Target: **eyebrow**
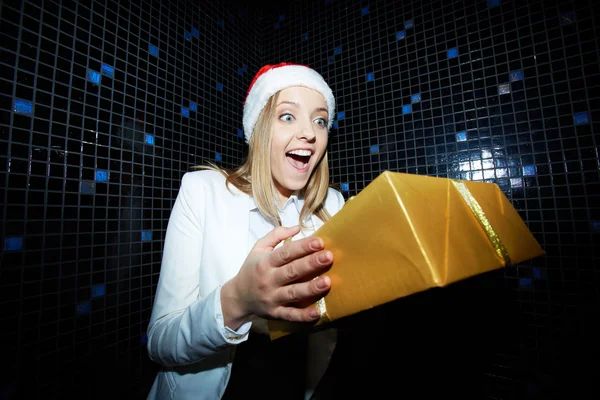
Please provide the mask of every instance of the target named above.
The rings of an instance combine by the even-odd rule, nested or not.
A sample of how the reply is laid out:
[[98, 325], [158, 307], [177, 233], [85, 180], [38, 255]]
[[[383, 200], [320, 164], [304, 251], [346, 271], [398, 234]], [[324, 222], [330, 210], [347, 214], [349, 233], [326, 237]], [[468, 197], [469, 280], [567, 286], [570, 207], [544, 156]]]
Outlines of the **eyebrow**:
[[[289, 101], [282, 101], [275, 107], [278, 107], [284, 104], [286, 104], [294, 106], [297, 108], [301, 108], [299, 104], [295, 102]], [[314, 110], [316, 111], [320, 111], [328, 113], [328, 109], [323, 107], [319, 107]]]

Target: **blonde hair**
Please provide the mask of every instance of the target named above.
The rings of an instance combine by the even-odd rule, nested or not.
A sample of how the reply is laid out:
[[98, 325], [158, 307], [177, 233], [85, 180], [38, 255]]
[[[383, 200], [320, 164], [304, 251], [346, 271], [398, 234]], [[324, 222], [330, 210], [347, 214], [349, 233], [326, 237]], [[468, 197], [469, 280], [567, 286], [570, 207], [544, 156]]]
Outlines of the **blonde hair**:
[[[248, 157], [240, 167], [232, 169], [224, 169], [212, 163], [206, 166], [194, 166], [193, 169], [209, 169], [222, 173], [225, 177], [228, 190], [230, 184], [249, 196], [253, 196], [260, 212], [269, 220], [277, 226], [281, 226], [281, 220], [274, 201], [276, 188], [273, 181], [271, 167], [271, 156], [272, 125], [278, 93], [269, 99], [258, 119], [250, 139]], [[305, 227], [303, 221], [314, 215], [324, 222], [332, 218], [323, 205], [328, 192], [329, 184], [329, 170], [327, 152], [326, 150], [322, 158], [317, 164], [306, 185], [300, 192], [305, 199], [299, 218], [299, 225]]]

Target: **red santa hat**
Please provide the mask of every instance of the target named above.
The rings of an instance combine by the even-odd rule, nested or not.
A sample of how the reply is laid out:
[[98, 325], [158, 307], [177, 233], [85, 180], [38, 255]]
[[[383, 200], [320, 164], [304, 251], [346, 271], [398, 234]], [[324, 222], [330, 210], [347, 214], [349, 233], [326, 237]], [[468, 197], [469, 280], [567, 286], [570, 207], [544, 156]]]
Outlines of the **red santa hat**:
[[301, 86], [312, 89], [320, 93], [325, 99], [327, 103], [329, 116], [328, 121], [328, 129], [332, 127], [335, 107], [335, 100], [332, 91], [321, 75], [311, 68], [305, 65], [289, 63], [281, 63], [276, 65], [265, 65], [258, 72], [251, 83], [244, 103], [243, 118], [244, 132], [247, 144], [248, 143], [260, 114], [270, 98], [279, 91], [289, 87]]

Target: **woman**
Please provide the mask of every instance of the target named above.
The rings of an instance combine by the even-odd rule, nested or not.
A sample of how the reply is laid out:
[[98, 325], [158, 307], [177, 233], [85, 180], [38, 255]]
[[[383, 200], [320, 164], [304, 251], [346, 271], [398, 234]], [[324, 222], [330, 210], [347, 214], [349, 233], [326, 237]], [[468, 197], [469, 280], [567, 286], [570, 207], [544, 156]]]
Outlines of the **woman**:
[[[335, 107], [332, 91], [320, 75], [309, 67], [284, 63], [264, 66], [251, 83], [244, 106], [243, 124], [249, 151], [248, 160], [238, 170], [224, 171], [216, 169], [185, 173], [168, 225], [161, 271], [148, 332], [148, 350], [150, 358], [164, 366], [154, 383], [148, 398], [165, 399], [198, 399], [237, 398], [237, 393], [269, 398], [269, 391], [281, 398], [294, 398], [292, 393], [275, 393], [288, 386], [276, 384], [295, 375], [279, 365], [259, 373], [250, 360], [269, 345], [250, 346], [253, 337], [266, 338], [266, 319], [281, 319], [291, 321], [316, 321], [320, 315], [313, 303], [328, 292], [332, 281], [324, 274], [333, 262], [333, 253], [323, 248], [323, 240], [310, 236], [344, 205], [341, 193], [328, 187], [329, 177], [326, 147]], [[302, 396], [309, 397], [316, 383], [325, 370], [335, 342], [335, 333], [324, 331], [309, 338], [307, 390]], [[249, 347], [250, 357], [235, 356], [247, 343]], [[272, 363], [285, 363], [286, 356], [276, 361], [276, 351]], [[237, 370], [238, 363], [249, 368]], [[243, 378], [254, 373], [255, 377], [250, 380]], [[319, 346], [317, 353], [310, 350]]]

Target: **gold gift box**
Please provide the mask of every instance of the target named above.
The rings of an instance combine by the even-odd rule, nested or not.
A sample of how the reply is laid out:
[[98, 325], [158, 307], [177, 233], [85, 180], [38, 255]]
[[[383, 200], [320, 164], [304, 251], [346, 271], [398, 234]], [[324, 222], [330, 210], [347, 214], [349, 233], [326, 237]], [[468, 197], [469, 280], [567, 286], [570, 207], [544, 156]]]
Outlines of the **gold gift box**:
[[323, 315], [316, 324], [293, 323], [269, 320], [270, 337], [274, 339], [351, 315], [433, 287], [443, 287], [451, 283], [539, 256], [545, 253], [508, 199], [496, 184], [433, 177], [385, 171], [352, 199], [314, 234], [324, 240], [325, 245], [334, 255], [334, 263], [327, 274], [332, 280], [332, 290], [318, 303]]

